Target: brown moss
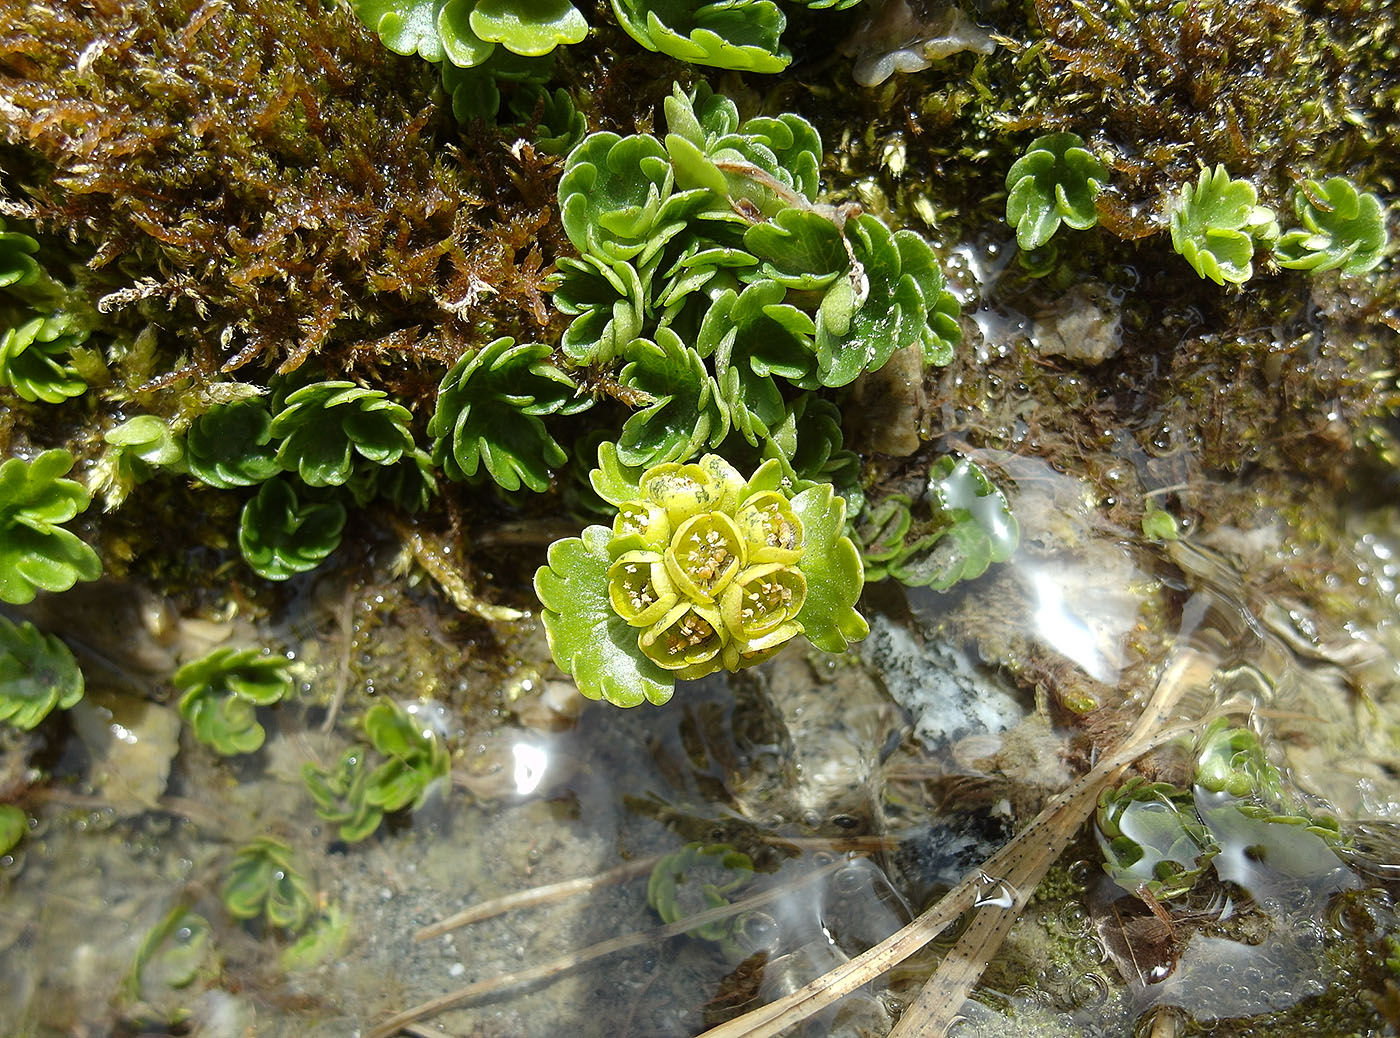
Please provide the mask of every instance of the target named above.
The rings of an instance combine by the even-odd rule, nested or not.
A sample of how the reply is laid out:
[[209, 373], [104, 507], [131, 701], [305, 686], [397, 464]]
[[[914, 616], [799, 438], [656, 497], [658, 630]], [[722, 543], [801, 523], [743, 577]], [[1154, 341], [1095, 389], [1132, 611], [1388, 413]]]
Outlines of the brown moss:
[[463, 144], [435, 96], [432, 66], [390, 53], [343, 8], [274, 0], [146, 4], [8, 3], [0, 45], [0, 94], [7, 99], [4, 163], [18, 173], [5, 190], [23, 194], [39, 224], [86, 242], [112, 324], [155, 325], [166, 368], [210, 376], [256, 362], [289, 370], [318, 354], [327, 370], [343, 371], [389, 357], [451, 361], [485, 326], [526, 334], [548, 322], [540, 287], [558, 241], [548, 216], [553, 200], [551, 161], [522, 148], [513, 152], [485, 129]]

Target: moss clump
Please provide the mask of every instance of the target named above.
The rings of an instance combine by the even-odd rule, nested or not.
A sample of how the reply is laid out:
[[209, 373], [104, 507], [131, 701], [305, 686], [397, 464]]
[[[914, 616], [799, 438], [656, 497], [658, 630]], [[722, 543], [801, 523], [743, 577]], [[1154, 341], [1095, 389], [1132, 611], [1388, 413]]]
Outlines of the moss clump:
[[[545, 322], [539, 299], [539, 238], [552, 188], [528, 155], [515, 157], [493, 144], [458, 151], [449, 145], [456, 128], [433, 97], [432, 69], [388, 52], [345, 11], [278, 0], [242, 0], [218, 5], [178, 2], [85, 9], [41, 2], [16, 11], [0, 44], [0, 93], [8, 99], [3, 166], [17, 172], [5, 189], [26, 195], [39, 225], [74, 235], [90, 252], [113, 322], [151, 323], [161, 344], [154, 371], [129, 373], [137, 380], [167, 372], [179, 361], [204, 374], [235, 369], [256, 360], [292, 369], [313, 353], [331, 354], [341, 369], [378, 352], [455, 356], [467, 331], [466, 310], [511, 328], [529, 314]], [[521, 171], [526, 197], [510, 179]]]

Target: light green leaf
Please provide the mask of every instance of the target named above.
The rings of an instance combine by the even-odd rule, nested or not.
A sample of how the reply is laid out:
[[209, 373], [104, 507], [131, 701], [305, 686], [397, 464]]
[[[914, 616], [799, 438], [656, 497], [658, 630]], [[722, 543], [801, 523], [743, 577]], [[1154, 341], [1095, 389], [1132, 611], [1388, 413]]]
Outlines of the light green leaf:
[[806, 601], [797, 619], [808, 639], [819, 648], [831, 652], [843, 652], [850, 642], [862, 640], [869, 632], [868, 624], [855, 608], [864, 583], [861, 558], [853, 542], [843, 534], [845, 523], [845, 502], [834, 494], [830, 484], [818, 484], [793, 497], [790, 504], [803, 529], [803, 550], [800, 567], [807, 580]]
[[545, 607], [541, 614], [553, 657], [561, 668], [573, 676], [582, 694], [591, 699], [605, 699], [616, 706], [631, 707], [647, 701], [659, 706], [669, 700], [674, 690], [674, 676], [647, 659], [638, 646], [638, 632], [613, 611], [608, 595], [608, 569], [612, 562], [607, 549], [613, 531], [604, 526], [588, 526], [580, 538], [567, 538], [550, 545], [547, 565], [535, 572], [535, 592]]

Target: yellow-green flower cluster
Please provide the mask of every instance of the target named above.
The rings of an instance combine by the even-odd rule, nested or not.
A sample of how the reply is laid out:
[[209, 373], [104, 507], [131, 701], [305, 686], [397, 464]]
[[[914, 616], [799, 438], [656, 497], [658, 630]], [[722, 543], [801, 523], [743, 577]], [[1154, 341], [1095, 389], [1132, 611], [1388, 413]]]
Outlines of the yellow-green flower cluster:
[[806, 601], [807, 581], [798, 567], [804, 552], [802, 525], [782, 490], [751, 487], [734, 468], [716, 455], [708, 455], [695, 464], [666, 463], [649, 468], [639, 480], [639, 498], [622, 503], [609, 542], [608, 597], [614, 612], [638, 631], [638, 648], [654, 663], [681, 678], [697, 678], [721, 669], [735, 670], [764, 661], [804, 627], [795, 619]]

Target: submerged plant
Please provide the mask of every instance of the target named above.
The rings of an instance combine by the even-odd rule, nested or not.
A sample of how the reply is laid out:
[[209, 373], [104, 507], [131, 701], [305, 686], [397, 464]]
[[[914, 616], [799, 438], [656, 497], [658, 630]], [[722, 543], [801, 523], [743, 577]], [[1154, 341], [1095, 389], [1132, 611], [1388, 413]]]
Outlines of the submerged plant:
[[221, 893], [223, 904], [232, 917], [242, 920], [264, 918], [267, 924], [292, 935], [303, 931], [315, 913], [314, 891], [289, 845], [271, 838], [261, 837], [241, 847], [232, 859]]
[[778, 460], [765, 461], [748, 481], [718, 455], [706, 455], [694, 464], [666, 463], [649, 468], [632, 482], [625, 467], [603, 467], [594, 476], [595, 489], [620, 510], [611, 528], [590, 525], [580, 537], [555, 542], [534, 581], [551, 650], [558, 665], [573, 676], [582, 694], [621, 706], [667, 702], [676, 679], [697, 678], [721, 669], [736, 670], [767, 660], [799, 632], [825, 651], [839, 652], [869, 632], [865, 621], [854, 607], [863, 583], [859, 554], [844, 533], [845, 505], [828, 484], [811, 485], [794, 494]]
[[[302, 765], [301, 774], [319, 816], [339, 826], [338, 835], [348, 843], [360, 842], [376, 830], [387, 812], [422, 807], [434, 785], [446, 779], [453, 762], [440, 736], [417, 719], [415, 707], [405, 708], [390, 700], [382, 700], [371, 707], [361, 723], [370, 745], [359, 744], [346, 750], [332, 768], [319, 768], [310, 763]], [[378, 764], [371, 763], [371, 754], [382, 758]]]
[[19, 842], [28, 830], [28, 820], [25, 811], [12, 804], [0, 804], [0, 856], [7, 855]]
[[24, 730], [34, 729], [54, 708], [67, 709], [75, 705], [84, 695], [84, 679], [81, 671], [69, 648], [56, 636], [44, 634], [28, 621], [18, 625], [0, 615], [0, 720]]
[[[662, 858], [652, 869], [648, 880], [647, 901], [665, 923], [673, 923], [703, 911], [729, 904], [730, 896], [752, 880], [755, 868], [750, 857], [727, 844], [705, 844], [695, 841]], [[717, 943], [729, 958], [743, 958], [743, 950], [735, 938], [736, 916], [696, 926], [689, 934]]]
[[93, 549], [61, 525], [86, 509], [91, 497], [78, 482], [62, 478], [71, 468], [74, 460], [66, 450], [47, 450], [29, 462], [15, 457], [0, 464], [0, 600], [18, 605], [30, 602], [38, 591], [68, 591], [78, 580], [96, 580], [101, 574], [101, 562]]
[[945, 590], [959, 582], [981, 576], [993, 562], [1007, 562], [1019, 545], [1020, 527], [1003, 490], [972, 460], [946, 455], [937, 459], [929, 470], [926, 495], [930, 518], [915, 521], [913, 500], [906, 494], [888, 494], [866, 508], [855, 528], [870, 580], [893, 577], [904, 584]]
[[1145, 892], [1160, 900], [1171, 900], [1188, 893], [1208, 868], [1219, 849], [1198, 816], [1191, 793], [1171, 785], [1135, 777], [1116, 788], [1106, 788], [1099, 798], [1096, 818], [1098, 839], [1108, 877], [1121, 887], [1133, 893]]
[[1253, 274], [1252, 258], [1256, 239], [1271, 240], [1278, 232], [1273, 210], [1257, 204], [1257, 192], [1249, 181], [1231, 179], [1223, 164], [1212, 170], [1202, 169], [1196, 184], [1184, 184], [1170, 214], [1170, 230], [1174, 249], [1187, 260], [1200, 276], [1221, 285], [1228, 281], [1237, 284], [1247, 281]]
[[338, 501], [300, 502], [293, 487], [286, 479], [274, 478], [264, 483], [256, 496], [245, 503], [240, 516], [239, 547], [245, 560], [253, 570], [266, 579], [280, 581], [315, 568], [338, 547], [346, 516], [345, 507]]
[[327, 770], [308, 762], [302, 766], [303, 781], [315, 805], [316, 815], [338, 827], [338, 837], [349, 843], [363, 840], [377, 830], [383, 818], [384, 809], [370, 801], [368, 794], [371, 768], [366, 759], [370, 747], [358, 744], [346, 750], [335, 765]]
[[255, 708], [269, 706], [290, 695], [294, 686], [285, 660], [253, 648], [239, 649], [223, 647], [179, 668], [172, 679], [180, 696], [178, 708], [200, 741], [226, 756], [253, 752], [262, 745], [266, 733], [256, 719]]
[[1006, 209], [1007, 221], [1016, 229], [1018, 246], [1023, 252], [1037, 249], [1049, 242], [1062, 223], [1076, 230], [1084, 230], [1097, 224], [1095, 199], [1107, 175], [1104, 165], [1086, 148], [1084, 140], [1074, 133], [1055, 133], [1036, 138], [1009, 170], [1005, 181], [1008, 194]]
[[1274, 257], [1280, 266], [1319, 273], [1337, 268], [1347, 275], [1356, 276], [1374, 269], [1380, 262], [1388, 241], [1383, 207], [1375, 194], [1359, 192], [1354, 184], [1344, 177], [1331, 177], [1324, 183], [1308, 180], [1299, 185], [1293, 197], [1294, 212], [1303, 226], [1284, 232], [1274, 247]]
[[78, 326], [72, 315], [62, 312], [46, 317], [36, 316], [0, 334], [0, 385], [11, 387], [22, 399], [32, 402], [60, 403], [85, 392], [87, 385], [71, 361], [69, 353], [87, 339], [87, 332]]
[[[379, 701], [366, 714], [361, 725], [370, 745], [359, 744], [346, 750], [333, 768], [323, 769], [309, 763], [303, 766], [302, 775], [320, 817], [337, 825], [339, 838], [348, 842], [358, 842], [375, 832], [386, 813], [423, 805], [433, 787], [449, 775], [451, 758], [441, 738], [416, 718], [414, 707], [405, 708], [392, 701]], [[371, 753], [383, 758], [378, 764], [371, 764]]]

